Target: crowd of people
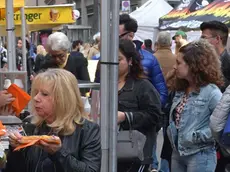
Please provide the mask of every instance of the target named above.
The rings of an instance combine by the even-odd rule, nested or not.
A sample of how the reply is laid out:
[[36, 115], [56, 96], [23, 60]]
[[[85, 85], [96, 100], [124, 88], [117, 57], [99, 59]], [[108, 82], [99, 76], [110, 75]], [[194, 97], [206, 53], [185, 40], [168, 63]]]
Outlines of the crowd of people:
[[[143, 134], [146, 138], [143, 150], [143, 159], [134, 158], [118, 159], [117, 172], [200, 172], [204, 171], [211, 172], [225, 172], [230, 162], [230, 148], [222, 141], [222, 135], [227, 122], [230, 110], [229, 86], [230, 78], [230, 56], [226, 48], [229, 33], [226, 25], [217, 21], [203, 22], [200, 27], [201, 39], [189, 42], [186, 33], [181, 30], [177, 31], [173, 37], [166, 31], [159, 32], [153, 48], [152, 40], [145, 40], [144, 43], [138, 40], [133, 40], [138, 27], [137, 21], [126, 14], [121, 14], [119, 22], [119, 47], [118, 58], [119, 62], [118, 75], [118, 106], [117, 121], [120, 131], [136, 130]], [[14, 132], [9, 135], [10, 148], [3, 171], [8, 172], [16, 171], [29, 172], [61, 172], [65, 171], [92, 172], [99, 172], [101, 164], [101, 150], [100, 127], [89, 120], [80, 97], [90, 90], [77, 88], [78, 83], [90, 81], [88, 69], [88, 59], [99, 60], [95, 76], [95, 81], [100, 83], [100, 34], [95, 35], [95, 44], [91, 48], [87, 43], [83, 49], [82, 41], [75, 41], [71, 44], [67, 36], [60, 32], [55, 32], [48, 37], [46, 48], [41, 45], [37, 46], [36, 57], [32, 57], [32, 53], [29, 54], [30, 49], [27, 44], [27, 56], [33, 60], [27, 62], [28, 77], [31, 82], [32, 115], [23, 126], [27, 135], [51, 135], [59, 144], [47, 143], [41, 140], [37, 146], [31, 146], [19, 151], [13, 151], [14, 148], [23, 143], [21, 134]], [[0, 91], [0, 107], [3, 107], [14, 101], [14, 97], [6, 91]], [[158, 133], [163, 131], [164, 140], [161, 153], [160, 167], [156, 154], [157, 146], [157, 139]], [[19, 71], [21, 70], [22, 58], [22, 41], [18, 39], [16, 64]], [[174, 54], [171, 49], [172, 41], [176, 43], [176, 50]], [[4, 63], [1, 68], [7, 68], [7, 62], [5, 58], [1, 58]]]

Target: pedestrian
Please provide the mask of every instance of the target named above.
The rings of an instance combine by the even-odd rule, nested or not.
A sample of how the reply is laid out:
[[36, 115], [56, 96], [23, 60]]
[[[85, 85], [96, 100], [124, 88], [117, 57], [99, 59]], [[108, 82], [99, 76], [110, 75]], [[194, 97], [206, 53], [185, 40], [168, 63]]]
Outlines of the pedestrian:
[[62, 69], [51, 69], [39, 74], [33, 80], [31, 97], [32, 103], [33, 114], [31, 122], [34, 126], [33, 131], [29, 130], [26, 130], [28, 123], [24, 123], [24, 127], [26, 135], [53, 135], [54, 140], [58, 141], [58, 144], [54, 144], [41, 141], [36, 145], [25, 148], [19, 151], [13, 151], [15, 147], [23, 144], [22, 139], [22, 135], [16, 132], [10, 133], [9, 138], [10, 145], [5, 172], [11, 172], [15, 171], [20, 172], [58, 172], [71, 171], [100, 172], [101, 160], [100, 130], [98, 125], [88, 120], [88, 116], [85, 113], [78, 86], [78, 83], [74, 75], [67, 71]]
[[[176, 56], [172, 53], [171, 48], [172, 42], [170, 33], [165, 31], [163, 31], [159, 33], [157, 37], [157, 50], [154, 54], [155, 56], [158, 60], [161, 66], [162, 71], [164, 75], [165, 81], [166, 79], [167, 73], [173, 70], [173, 67], [176, 63]], [[160, 170], [164, 172], [169, 172], [169, 165], [171, 160], [171, 156], [167, 157], [164, 155], [162, 155], [163, 159], [162, 157], [160, 165]], [[153, 157], [155, 157], [153, 161], [152, 168], [152, 172], [153, 172], [157, 171], [158, 167], [158, 162], [156, 154], [156, 147], [159, 146], [155, 144], [153, 152]], [[169, 113], [164, 110], [166, 108], [163, 108], [163, 112], [165, 112], [164, 117], [167, 116], [167, 124], [165, 125], [163, 125], [163, 130], [164, 142], [168, 139], [166, 133], [166, 129], [168, 125], [168, 119]], [[168, 144], [164, 146], [164, 149], [167, 149], [167, 153], [165, 154], [170, 154], [171, 144], [168, 143]], [[168, 90], [171, 91], [170, 88], [170, 82], [166, 82], [167, 84]], [[169, 92], [170, 95], [172, 95], [174, 94]], [[172, 96], [169, 96], [169, 100], [172, 97]], [[162, 152], [165, 152], [163, 149]]]
[[220, 99], [222, 94], [219, 88], [223, 83], [220, 60], [213, 46], [206, 41], [201, 39], [201, 40], [193, 42], [181, 47], [177, 56], [176, 64], [174, 68], [176, 77], [174, 81], [174, 90], [176, 91], [173, 100], [170, 112], [169, 126], [167, 132], [173, 149], [171, 171], [174, 172], [199, 172], [203, 171], [214, 172], [216, 165], [216, 157], [215, 142], [209, 127], [210, 117]]
[[132, 130], [137, 130], [145, 135], [147, 139], [144, 148], [144, 160], [142, 161], [134, 159], [128, 159], [127, 161], [119, 160], [118, 158], [118, 172], [137, 171], [148, 172], [149, 167], [152, 162], [152, 153], [153, 145], [155, 141], [156, 130], [156, 126], [159, 122], [159, 117], [161, 114], [161, 105], [159, 95], [154, 87], [147, 79], [144, 74], [144, 72], [140, 62], [140, 58], [138, 53], [135, 48], [133, 43], [129, 40], [120, 40], [119, 47], [119, 64], [118, 93], [118, 122], [122, 130], [129, 130], [131, 125]]
[[144, 40], [144, 42], [145, 48], [143, 48], [152, 54], [155, 52], [152, 50], [152, 40], [148, 39]]
[[179, 32], [178, 30], [172, 38], [174, 41], [176, 45], [175, 55], [176, 54], [178, 54], [180, 48], [185, 45], [188, 44], [187, 38], [187, 34], [183, 31], [179, 30]]
[[226, 48], [228, 39], [229, 33], [228, 27], [223, 23], [218, 21], [211, 21], [207, 22], [203, 22], [200, 26], [200, 29], [202, 32], [201, 38], [206, 39], [209, 43], [213, 45], [221, 61], [221, 68], [224, 78], [225, 83], [224, 86], [221, 87], [221, 91], [224, 92], [227, 87], [229, 86], [230, 82], [230, 55], [227, 50]]
[[127, 39], [133, 41], [135, 44], [136, 48], [140, 55], [141, 59], [141, 63], [144, 69], [146, 75], [151, 82], [157, 90], [159, 92], [162, 106], [166, 103], [168, 94], [167, 88], [162, 71], [159, 63], [156, 57], [151, 53], [141, 48], [142, 44], [142, 42], [138, 40], [133, 40], [138, 27], [137, 21], [131, 17], [127, 14], [122, 14], [121, 16], [120, 14], [119, 25], [119, 38], [122, 39]]

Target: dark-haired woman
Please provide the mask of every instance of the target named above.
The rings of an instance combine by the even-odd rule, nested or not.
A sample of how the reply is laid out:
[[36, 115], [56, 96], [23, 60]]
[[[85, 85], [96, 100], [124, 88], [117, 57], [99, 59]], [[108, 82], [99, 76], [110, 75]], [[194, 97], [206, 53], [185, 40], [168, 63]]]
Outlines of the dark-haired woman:
[[176, 91], [171, 108], [170, 113], [169, 127], [167, 132], [173, 147], [171, 172], [214, 172], [216, 165], [216, 158], [215, 143], [209, 127], [210, 117], [222, 95], [222, 94], [218, 87], [223, 84], [220, 62], [217, 54], [212, 46], [206, 40], [198, 40], [200, 41], [190, 43], [180, 48], [179, 52], [177, 56], [176, 65], [174, 66], [176, 77], [174, 81], [174, 90]]
[[147, 138], [144, 149], [144, 161], [137, 161], [131, 160], [128, 162], [123, 162], [118, 160], [118, 172], [147, 172], [150, 164], [152, 163], [152, 149], [154, 141], [156, 135], [155, 126], [159, 121], [159, 117], [161, 113], [161, 107], [160, 98], [158, 93], [151, 83], [144, 77], [143, 69], [140, 62], [140, 58], [137, 52], [133, 43], [129, 40], [120, 40], [119, 47], [119, 71], [118, 90], [119, 88], [118, 97], [118, 122], [123, 130], [129, 130], [129, 123], [127, 118], [129, 118], [132, 112], [133, 116], [133, 120], [131, 122], [133, 130], [137, 130], [144, 134]]

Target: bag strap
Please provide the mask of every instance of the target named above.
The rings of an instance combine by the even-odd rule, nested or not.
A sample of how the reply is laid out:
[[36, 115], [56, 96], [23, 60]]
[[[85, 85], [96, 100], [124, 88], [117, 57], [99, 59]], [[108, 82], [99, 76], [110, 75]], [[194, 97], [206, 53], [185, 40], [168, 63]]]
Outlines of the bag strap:
[[132, 130], [132, 126], [130, 116], [128, 112], [124, 112], [129, 124], [129, 130], [131, 131]]
[[129, 112], [130, 116], [131, 126], [133, 126], [133, 113], [131, 112]]

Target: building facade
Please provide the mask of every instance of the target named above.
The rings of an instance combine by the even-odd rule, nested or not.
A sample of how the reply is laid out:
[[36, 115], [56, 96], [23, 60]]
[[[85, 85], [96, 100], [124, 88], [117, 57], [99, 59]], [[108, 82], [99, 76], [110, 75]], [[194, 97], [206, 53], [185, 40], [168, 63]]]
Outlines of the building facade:
[[[78, 25], [86, 26], [90, 26], [92, 27], [91, 31], [91, 35], [95, 34], [96, 33], [100, 30], [100, 0], [25, 0], [26, 5], [29, 6], [36, 6], [53, 5], [57, 5], [62, 4], [71, 3], [75, 2], [76, 6], [76, 9], [80, 11], [81, 15], [81, 18], [75, 23]], [[131, 12], [135, 10], [136, 8], [141, 6], [143, 4], [149, 0], [130, 0], [131, 3], [130, 8]], [[179, 4], [181, 0], [164, 0], [166, 1], [171, 5], [174, 7]], [[123, 1], [121, 0], [120, 0], [121, 2]]]

